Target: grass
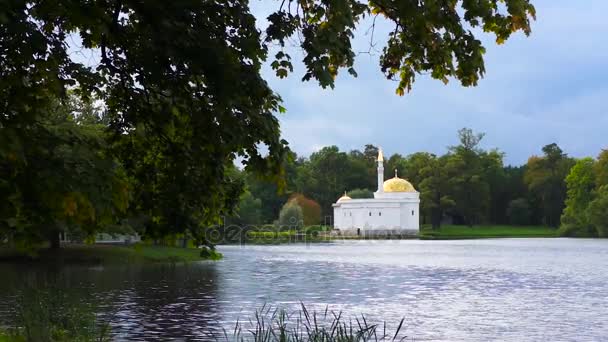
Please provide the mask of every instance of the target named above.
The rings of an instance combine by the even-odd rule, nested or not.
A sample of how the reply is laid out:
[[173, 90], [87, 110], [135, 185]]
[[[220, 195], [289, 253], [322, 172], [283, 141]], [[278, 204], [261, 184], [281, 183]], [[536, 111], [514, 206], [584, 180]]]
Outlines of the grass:
[[291, 313], [281, 309], [274, 309], [269, 306], [265, 306], [255, 312], [254, 318], [243, 322], [237, 322], [230, 332], [224, 331], [222, 340], [231, 341], [280, 342], [298, 342], [302, 341], [317, 342], [396, 341], [406, 340], [407, 336], [402, 336], [403, 318], [394, 329], [387, 329], [386, 323], [376, 324], [369, 322], [364, 315], [352, 318], [345, 317], [342, 312], [331, 311], [326, 307], [323, 313], [308, 310], [302, 303], [301, 308]]
[[0, 342], [11, 341], [36, 342], [40, 341], [61, 342], [106, 342], [111, 340], [111, 331], [109, 323], [101, 320], [96, 314], [96, 306], [90, 302], [91, 298], [87, 295], [81, 296], [73, 292], [68, 293], [52, 286], [39, 289], [26, 287], [18, 297], [13, 327], [0, 328]]
[[439, 231], [435, 231], [428, 227], [421, 228], [420, 239], [467, 239], [490, 238], [520, 238], [543, 237], [557, 237], [557, 231], [553, 228], [541, 226], [520, 226], [498, 225], [482, 225], [473, 227], [456, 225], [442, 225]]
[[71, 245], [65, 246], [58, 250], [54, 250], [44, 249], [37, 251], [36, 255], [28, 255], [15, 250], [0, 248], [0, 261], [39, 261], [77, 263], [90, 263], [115, 264], [157, 262], [191, 262], [203, 260], [217, 260], [223, 258], [220, 253], [213, 251], [194, 248], [183, 248], [137, 244], [128, 246], [122, 245]]

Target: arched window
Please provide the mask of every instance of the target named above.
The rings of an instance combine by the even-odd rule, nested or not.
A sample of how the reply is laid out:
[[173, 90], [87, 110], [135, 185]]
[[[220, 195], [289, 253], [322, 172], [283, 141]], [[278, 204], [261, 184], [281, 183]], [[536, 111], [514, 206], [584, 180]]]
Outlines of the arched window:
[[349, 212], [349, 216], [352, 216], [352, 212]]
[[372, 216], [372, 214], [373, 213], [369, 212], [369, 216]]
[[414, 210], [412, 210], [412, 216], [414, 216]]
[[381, 212], [379, 212], [379, 216], [381, 216]]

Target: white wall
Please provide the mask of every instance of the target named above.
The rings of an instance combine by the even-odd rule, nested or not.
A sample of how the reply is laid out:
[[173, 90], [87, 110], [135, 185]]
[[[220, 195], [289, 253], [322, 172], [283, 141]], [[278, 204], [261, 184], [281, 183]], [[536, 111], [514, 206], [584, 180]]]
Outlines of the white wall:
[[360, 199], [348, 200], [334, 204], [334, 228], [343, 230], [348, 229], [377, 230], [385, 229], [392, 230], [396, 229], [419, 230], [419, 200], [412, 196], [412, 198], [366, 199]]

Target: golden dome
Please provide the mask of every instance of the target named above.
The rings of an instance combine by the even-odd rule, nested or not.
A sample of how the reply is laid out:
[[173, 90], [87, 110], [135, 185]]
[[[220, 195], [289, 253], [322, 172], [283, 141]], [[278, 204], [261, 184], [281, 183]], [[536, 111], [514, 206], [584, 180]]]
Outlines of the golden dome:
[[337, 202], [338, 203], [348, 200], [349, 200], [353, 199], [349, 197], [346, 193], [346, 191], [345, 191], [343, 196], [338, 199]]
[[416, 192], [416, 191], [412, 184], [405, 180], [398, 177], [394, 177], [394, 178], [388, 180], [383, 183], [383, 188], [384, 192]]
[[397, 170], [395, 170], [395, 177], [384, 182], [383, 187], [384, 192], [417, 192], [411, 183], [404, 179], [399, 178], [397, 175]]

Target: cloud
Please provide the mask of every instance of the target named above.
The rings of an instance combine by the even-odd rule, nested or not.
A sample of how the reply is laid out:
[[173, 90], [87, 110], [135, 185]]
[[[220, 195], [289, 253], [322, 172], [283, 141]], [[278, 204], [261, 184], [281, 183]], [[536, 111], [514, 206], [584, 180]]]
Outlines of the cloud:
[[[532, 35], [527, 38], [521, 33], [515, 35], [504, 45], [496, 46], [493, 36], [481, 34], [486, 49], [486, 76], [476, 88], [463, 88], [454, 80], [447, 86], [426, 76], [419, 76], [412, 92], [403, 97], [395, 96], [396, 84], [385, 79], [378, 68], [378, 55], [359, 54], [356, 64], [358, 79], [342, 73], [337, 80], [335, 90], [323, 90], [314, 82], [300, 82], [304, 67], [296, 61], [302, 57], [297, 48], [291, 51], [297, 67], [289, 79], [279, 80], [267, 66], [263, 73], [273, 88], [283, 97], [288, 113], [280, 116], [284, 135], [296, 152], [304, 156], [324, 145], [336, 145], [343, 149], [362, 148], [365, 143], [379, 144], [389, 153], [407, 154], [418, 151], [444, 153], [447, 145], [457, 144], [456, 130], [465, 126], [487, 134], [482, 146], [489, 148], [497, 147], [506, 153], [506, 163], [523, 164], [531, 154], [539, 154], [542, 146], [556, 141], [567, 153], [578, 157], [597, 154], [608, 145], [605, 134], [608, 130], [607, 109], [608, 89], [606, 85], [608, 49], [603, 43], [608, 32], [604, 16], [608, 9], [608, 2], [601, 0], [580, 1], [558, 0], [535, 0], [538, 20], [534, 22]], [[364, 21], [353, 44], [356, 51], [368, 50], [370, 36], [364, 34], [370, 23]], [[251, 8], [259, 19], [279, 7], [277, 2], [254, 2]], [[380, 23], [374, 36], [382, 43], [388, 27]], [[263, 18], [258, 25], [265, 26]]]

